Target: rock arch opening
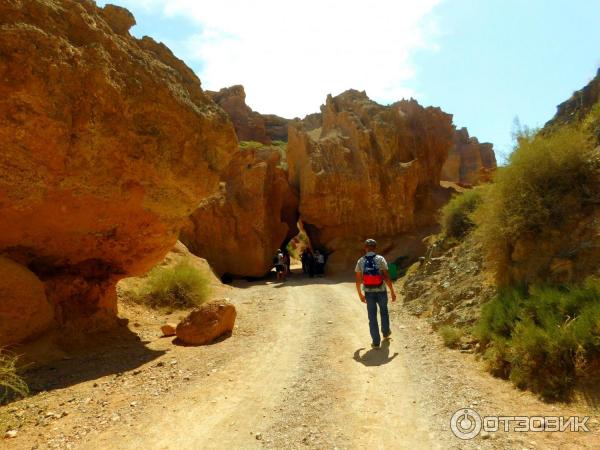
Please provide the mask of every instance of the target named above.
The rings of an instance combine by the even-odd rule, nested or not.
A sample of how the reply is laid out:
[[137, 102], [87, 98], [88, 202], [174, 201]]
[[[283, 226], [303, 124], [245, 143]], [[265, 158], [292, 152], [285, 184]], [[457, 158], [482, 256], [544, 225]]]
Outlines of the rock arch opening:
[[297, 223], [297, 234], [290, 239], [286, 239], [282, 244], [281, 249], [290, 255], [292, 273], [302, 273], [311, 277], [323, 275], [330, 252], [315, 239], [317, 235], [311, 225], [307, 226], [299, 219]]

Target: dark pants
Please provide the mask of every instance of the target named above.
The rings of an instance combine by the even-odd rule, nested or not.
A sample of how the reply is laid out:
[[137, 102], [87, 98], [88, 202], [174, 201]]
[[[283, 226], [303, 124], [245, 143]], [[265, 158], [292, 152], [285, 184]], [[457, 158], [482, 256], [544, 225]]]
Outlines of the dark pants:
[[369, 321], [369, 328], [373, 344], [379, 345], [381, 340], [378, 323], [377, 312], [378, 305], [381, 317], [381, 331], [385, 337], [390, 334], [390, 330], [389, 315], [387, 305], [388, 301], [387, 292], [383, 292], [365, 292], [365, 296], [367, 304], [367, 309]]
[[317, 275], [324, 275], [324, 268], [325, 264], [323, 263], [318, 263], [317, 262], [316, 267], [317, 265], [316, 270]]

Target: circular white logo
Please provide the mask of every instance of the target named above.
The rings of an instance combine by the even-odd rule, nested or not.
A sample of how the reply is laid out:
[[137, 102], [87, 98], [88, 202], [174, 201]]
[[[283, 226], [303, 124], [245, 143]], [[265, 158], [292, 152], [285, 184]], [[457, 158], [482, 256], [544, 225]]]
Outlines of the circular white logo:
[[482, 420], [479, 414], [475, 410], [468, 408], [462, 409], [455, 412], [451, 419], [450, 424], [452, 431], [456, 437], [465, 440], [471, 439], [478, 435], [482, 427]]

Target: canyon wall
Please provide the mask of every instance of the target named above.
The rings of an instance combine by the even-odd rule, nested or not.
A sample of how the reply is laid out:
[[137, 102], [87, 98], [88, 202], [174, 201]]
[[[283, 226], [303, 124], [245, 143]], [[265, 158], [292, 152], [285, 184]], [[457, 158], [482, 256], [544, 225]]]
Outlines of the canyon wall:
[[92, 0], [32, 0], [0, 3], [0, 144], [0, 270], [3, 280], [0, 291], [0, 346], [35, 337], [49, 328], [71, 324], [88, 329], [94, 324], [114, 323], [117, 308], [115, 285], [121, 277], [143, 275], [171, 249], [179, 236], [194, 253], [208, 259], [219, 275], [260, 277], [270, 270], [275, 250], [296, 235], [299, 217], [314, 245], [330, 253], [330, 270], [351, 270], [366, 237], [379, 239], [381, 251], [388, 256], [417, 256], [423, 251], [422, 238], [437, 229], [438, 210], [452, 192], [439, 186], [444, 164], [457, 139], [450, 115], [437, 108], [424, 108], [412, 99], [384, 107], [370, 100], [365, 93], [351, 90], [335, 97], [329, 96], [320, 112], [292, 122], [274, 115], [259, 115], [246, 105], [244, 89], [239, 85], [206, 95], [194, 73], [165, 46], [147, 37], [136, 39], [128, 31], [136, 22], [128, 10], [110, 5], [99, 9]]
[[[270, 268], [272, 252], [296, 230], [295, 224], [281, 219], [282, 201], [265, 205], [264, 199], [286, 197], [291, 205], [299, 200], [299, 213], [314, 246], [331, 253], [330, 268], [341, 267], [361, 251], [362, 236], [378, 236], [384, 251], [392, 256], [417, 255], [423, 251], [422, 237], [436, 231], [438, 210], [449, 198], [452, 192], [439, 186], [441, 179], [469, 187], [489, 180], [496, 165], [492, 144], [479, 142], [464, 129], [456, 130], [449, 115], [436, 108], [424, 108], [413, 100], [398, 102], [390, 106], [377, 105], [362, 92], [350, 90], [334, 98], [330, 96], [319, 112], [293, 121], [254, 112], [245, 102], [245, 92], [243, 86], [231, 86], [210, 95], [230, 115], [240, 141], [272, 142], [289, 140], [285, 153], [291, 189], [283, 188], [281, 182], [269, 183], [268, 171], [259, 173], [256, 181], [251, 182], [243, 166], [254, 167], [257, 155], [247, 152], [222, 175], [223, 193], [204, 205], [195, 213], [183, 239], [193, 251], [211, 261], [218, 273], [257, 276]], [[242, 259], [252, 262], [243, 265]], [[278, 180], [285, 172], [279, 171]]]
[[413, 100], [404, 100], [389, 106], [382, 106], [369, 99], [364, 92], [349, 90], [335, 97], [329, 96], [321, 110], [321, 126], [317, 128], [319, 117], [311, 115], [306, 122], [298, 121], [290, 125], [288, 149], [289, 178], [300, 197], [300, 217], [314, 246], [321, 247], [331, 254], [328, 266], [331, 271], [352, 270], [352, 262], [360, 255], [364, 239], [368, 237], [378, 239], [382, 252], [397, 256], [406, 255], [416, 256], [422, 249], [421, 238], [435, 229], [438, 207], [449, 198], [450, 192], [439, 186], [442, 167], [453, 144], [454, 132], [451, 116], [434, 107], [424, 108]]
[[287, 174], [281, 164], [281, 155], [277, 146], [261, 146], [238, 149], [233, 155], [232, 161], [222, 175], [221, 189], [219, 193], [203, 201], [190, 218], [188, 224], [181, 234], [181, 239], [193, 253], [207, 259], [218, 275], [262, 277], [271, 269], [273, 256], [283, 242], [290, 239], [297, 234], [298, 198], [287, 179]]
[[114, 6], [99, 8], [90, 0], [32, 0], [0, 2], [0, 147], [0, 269], [31, 288], [21, 294], [14, 284], [2, 283], [0, 303], [0, 330], [15, 326], [15, 316], [5, 312], [28, 307], [44, 316], [30, 328], [28, 324], [30, 313], [20, 315], [24, 334], [0, 335], [0, 345], [28, 338], [54, 325], [91, 317], [114, 317], [116, 310], [115, 284], [122, 276], [142, 274], [156, 263], [174, 246], [181, 226], [199, 203], [218, 190], [219, 180], [238, 144], [230, 118], [201, 91], [199, 78], [164, 46], [149, 38], [135, 39], [127, 31], [136, 21], [127, 10]]

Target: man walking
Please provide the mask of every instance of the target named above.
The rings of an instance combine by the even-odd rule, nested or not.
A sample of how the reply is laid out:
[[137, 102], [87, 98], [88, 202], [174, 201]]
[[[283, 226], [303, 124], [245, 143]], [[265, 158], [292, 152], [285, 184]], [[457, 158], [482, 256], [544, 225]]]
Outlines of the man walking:
[[376, 253], [377, 242], [373, 239], [367, 239], [365, 242], [365, 255], [358, 260], [355, 270], [356, 276], [356, 288], [361, 302], [366, 303], [369, 321], [370, 332], [372, 339], [372, 348], [379, 348], [381, 342], [377, 314], [377, 308], [379, 307], [381, 318], [381, 329], [384, 339], [388, 339], [391, 334], [387, 304], [388, 300], [386, 284], [390, 291], [392, 302], [395, 302], [396, 296], [391, 278], [389, 276], [387, 263], [384, 257]]

